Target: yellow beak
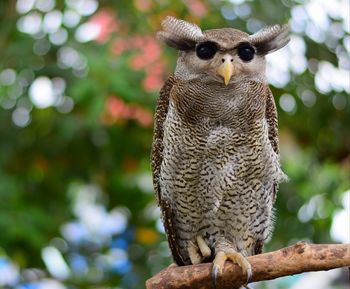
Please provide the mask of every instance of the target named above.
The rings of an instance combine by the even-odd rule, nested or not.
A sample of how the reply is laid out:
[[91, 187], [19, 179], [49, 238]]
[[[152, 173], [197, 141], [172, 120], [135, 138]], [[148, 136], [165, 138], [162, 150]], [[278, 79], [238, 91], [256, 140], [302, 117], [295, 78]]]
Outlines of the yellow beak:
[[233, 70], [233, 65], [228, 57], [224, 57], [223, 59], [224, 61], [219, 67], [217, 71], [219, 75], [223, 77], [225, 85], [228, 85], [229, 82], [233, 73], [234, 69]]

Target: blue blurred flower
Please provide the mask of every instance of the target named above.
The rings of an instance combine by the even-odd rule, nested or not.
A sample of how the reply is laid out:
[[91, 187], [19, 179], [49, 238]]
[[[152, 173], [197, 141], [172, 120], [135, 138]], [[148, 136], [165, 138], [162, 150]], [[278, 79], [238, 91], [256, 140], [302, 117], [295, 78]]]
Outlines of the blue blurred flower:
[[12, 286], [16, 284], [19, 280], [19, 271], [18, 267], [5, 257], [0, 257], [0, 286]]
[[71, 254], [71, 256], [69, 258], [69, 263], [72, 270], [74, 274], [80, 275], [84, 275], [88, 270], [88, 263], [86, 257], [83, 256], [78, 254]]
[[127, 240], [124, 239], [120, 237], [116, 238], [114, 238], [111, 240], [110, 247], [113, 248], [117, 248], [125, 250], [127, 249], [129, 244], [128, 244]]

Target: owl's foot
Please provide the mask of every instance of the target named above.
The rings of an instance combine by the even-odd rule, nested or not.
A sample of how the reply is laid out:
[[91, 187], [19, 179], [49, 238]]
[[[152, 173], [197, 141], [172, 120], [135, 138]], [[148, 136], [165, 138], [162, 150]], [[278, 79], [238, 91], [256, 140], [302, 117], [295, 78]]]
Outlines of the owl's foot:
[[[223, 251], [218, 251], [213, 262], [212, 277], [214, 288], [216, 288], [217, 280], [218, 275], [221, 274], [224, 267], [224, 264], [226, 260], [230, 260], [235, 263], [239, 265], [242, 269], [243, 273], [247, 274], [247, 282], [246, 284], [248, 284], [251, 279], [252, 275], [252, 269], [250, 264], [243, 255], [239, 253], [232, 249], [227, 250]], [[245, 284], [244, 287], [248, 288], [249, 289]]]
[[196, 237], [197, 243], [198, 246], [201, 253], [204, 258], [210, 257], [211, 255], [211, 250], [205, 242], [202, 236], [201, 237], [200, 235]]
[[190, 242], [188, 249], [189, 256], [191, 260], [192, 264], [197, 264], [201, 263], [204, 259], [211, 256], [211, 251], [207, 244], [205, 242], [202, 236], [197, 236], [195, 240], [195, 241]]

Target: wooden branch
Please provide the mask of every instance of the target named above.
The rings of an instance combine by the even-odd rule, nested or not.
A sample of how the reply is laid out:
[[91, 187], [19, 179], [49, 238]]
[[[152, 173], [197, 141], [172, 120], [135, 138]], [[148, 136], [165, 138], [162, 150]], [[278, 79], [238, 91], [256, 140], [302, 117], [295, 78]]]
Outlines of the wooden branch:
[[[248, 260], [252, 266], [253, 272], [252, 282], [274, 279], [280, 277], [313, 271], [323, 271], [341, 267], [350, 266], [350, 244], [340, 244], [324, 245], [308, 244], [304, 242], [300, 242], [292, 246], [268, 253], [248, 257]], [[146, 282], [147, 289], [214, 289], [211, 278], [212, 263], [204, 263], [202, 264], [187, 266], [178, 266], [172, 265], [155, 275]], [[245, 282], [246, 277], [238, 265], [226, 261], [224, 271], [218, 278], [217, 289], [227, 289], [238, 288]]]

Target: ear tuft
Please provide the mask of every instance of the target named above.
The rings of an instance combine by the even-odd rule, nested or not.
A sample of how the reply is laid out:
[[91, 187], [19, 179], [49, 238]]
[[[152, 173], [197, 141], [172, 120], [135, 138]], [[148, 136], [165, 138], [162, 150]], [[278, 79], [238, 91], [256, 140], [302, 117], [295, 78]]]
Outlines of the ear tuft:
[[197, 42], [205, 38], [201, 30], [197, 25], [175, 18], [176, 17], [167, 16], [162, 23], [162, 27], [164, 31], [161, 31], [157, 33], [158, 38], [163, 41], [170, 46], [177, 49], [182, 50], [188, 50], [194, 48]]
[[258, 54], [265, 55], [273, 52], [287, 45], [290, 39], [289, 34], [289, 29], [288, 25], [272, 25], [274, 26], [269, 26], [262, 29], [257, 32], [249, 37], [251, 44], [255, 46]]
[[157, 33], [157, 35], [158, 39], [164, 42], [169, 46], [176, 49], [185, 51], [193, 49], [196, 45], [196, 42], [189, 39], [173, 37], [175, 36], [167, 32], [161, 31]]

